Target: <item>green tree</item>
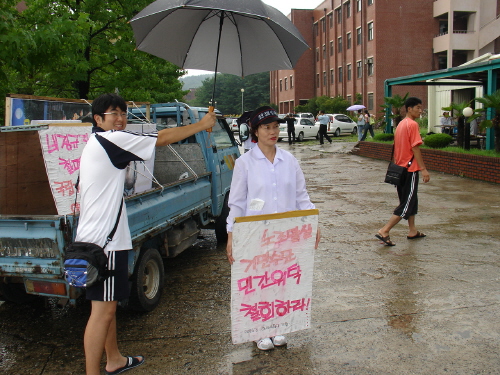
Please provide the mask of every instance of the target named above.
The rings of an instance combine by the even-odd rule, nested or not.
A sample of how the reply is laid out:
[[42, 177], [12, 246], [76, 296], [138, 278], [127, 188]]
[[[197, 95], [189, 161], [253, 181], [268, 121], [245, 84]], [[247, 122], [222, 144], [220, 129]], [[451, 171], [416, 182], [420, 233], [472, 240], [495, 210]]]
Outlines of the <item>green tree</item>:
[[317, 115], [318, 111], [322, 110], [326, 113], [330, 113], [334, 114], [341, 113], [347, 113], [346, 109], [350, 104], [346, 99], [341, 96], [332, 97], [326, 96], [319, 97], [314, 97], [310, 99], [307, 104], [303, 105], [296, 106], [294, 110], [296, 113], [301, 112], [309, 112]]
[[394, 120], [395, 126], [402, 120], [401, 108], [404, 107], [404, 104], [409, 94], [410, 93], [406, 93], [404, 97], [402, 97], [398, 94], [396, 94], [391, 97], [384, 97], [385, 103], [380, 106], [384, 109], [383, 112], [385, 114], [387, 109], [391, 109], [391, 115], [388, 117]]
[[442, 110], [446, 111], [450, 111], [450, 115], [457, 118], [457, 146], [462, 148], [464, 147], [465, 125], [465, 117], [463, 114], [463, 110], [470, 105], [470, 102], [454, 103], [453, 102], [447, 107], [442, 107]]
[[131, 26], [127, 22], [144, 7], [149, 4], [149, 0], [124, 1], [116, 0], [99, 1], [95, 0], [26, 0], [26, 9], [20, 13], [13, 6], [17, 1], [3, 0], [0, 10], [0, 31], [6, 31], [0, 35], [0, 76], [8, 77], [10, 81], [0, 87], [0, 96], [9, 92], [26, 94], [72, 98], [93, 98], [104, 92], [117, 91], [128, 100], [159, 102], [182, 98], [186, 91], [182, 91], [182, 86], [178, 79], [184, 72], [167, 61], [139, 51], [135, 51], [135, 43]]
[[[245, 90], [243, 94], [243, 110], [246, 111], [255, 109], [263, 105], [269, 105], [269, 73], [265, 72], [251, 75], [244, 78], [229, 74], [224, 74], [218, 73], [215, 88], [215, 94], [216, 108], [225, 114], [240, 114], [242, 111], [242, 97], [241, 88]], [[198, 106], [207, 106], [212, 97], [215, 77], [204, 79], [202, 86], [196, 90], [196, 98], [190, 102], [191, 105]]]
[[485, 120], [481, 122], [480, 127], [491, 127], [494, 129], [495, 145], [495, 151], [500, 154], [500, 90], [498, 90], [490, 95], [484, 95], [484, 97], [478, 97], [473, 100], [483, 104], [483, 108], [477, 110], [475, 111], [483, 112], [489, 109], [494, 111], [493, 118], [490, 120]]

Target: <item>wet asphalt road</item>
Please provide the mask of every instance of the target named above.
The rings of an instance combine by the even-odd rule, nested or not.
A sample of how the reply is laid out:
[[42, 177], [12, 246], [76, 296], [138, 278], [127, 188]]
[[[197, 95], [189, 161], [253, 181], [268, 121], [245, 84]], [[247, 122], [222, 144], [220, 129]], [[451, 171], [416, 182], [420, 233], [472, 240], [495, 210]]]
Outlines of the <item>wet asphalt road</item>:
[[[405, 222], [398, 224], [390, 234], [396, 247], [385, 247], [373, 236], [390, 216], [397, 201], [395, 189], [382, 181], [388, 163], [348, 154], [353, 143], [335, 143], [321, 148], [317, 145], [279, 145], [291, 151], [299, 159], [306, 176], [309, 193], [320, 212], [322, 241], [316, 253], [312, 313], [313, 328], [288, 335], [289, 345], [269, 352], [260, 352], [253, 343], [232, 345], [230, 334], [230, 269], [223, 246], [217, 247], [212, 231], [203, 231], [199, 242], [176, 258], [166, 261], [166, 282], [160, 306], [150, 314], [139, 314], [122, 309], [118, 313], [119, 342], [124, 355], [145, 355], [146, 364], [126, 374], [498, 374], [500, 370], [500, 186], [479, 181], [431, 172], [431, 183], [419, 186], [420, 213], [417, 217], [418, 229], [428, 234], [428, 238], [408, 241]], [[21, 306], [4, 302], [0, 307], [0, 373], [37, 375], [84, 374], [83, 333], [89, 312], [89, 303], [83, 300], [77, 308], [59, 308], [38, 303]]]

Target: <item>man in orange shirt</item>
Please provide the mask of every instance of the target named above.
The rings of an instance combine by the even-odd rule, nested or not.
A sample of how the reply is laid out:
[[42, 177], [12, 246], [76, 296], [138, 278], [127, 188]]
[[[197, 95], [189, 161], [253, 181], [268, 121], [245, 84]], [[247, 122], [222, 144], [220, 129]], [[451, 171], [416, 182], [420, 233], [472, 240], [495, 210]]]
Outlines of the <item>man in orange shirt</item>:
[[379, 230], [375, 237], [379, 239], [389, 246], [393, 246], [396, 244], [390, 240], [389, 231], [403, 218], [408, 221], [409, 231], [406, 239], [414, 239], [426, 237], [424, 233], [418, 231], [415, 226], [415, 216], [418, 210], [418, 198], [417, 198], [419, 171], [422, 171], [423, 182], [426, 183], [430, 181], [430, 176], [425, 166], [419, 146], [423, 143], [420, 135], [418, 123], [414, 120], [421, 116], [422, 110], [422, 102], [419, 98], [411, 97], [405, 101], [406, 116], [397, 126], [394, 139], [394, 162], [401, 166], [407, 167], [407, 172], [402, 186], [397, 186], [397, 190], [400, 203], [385, 226]]

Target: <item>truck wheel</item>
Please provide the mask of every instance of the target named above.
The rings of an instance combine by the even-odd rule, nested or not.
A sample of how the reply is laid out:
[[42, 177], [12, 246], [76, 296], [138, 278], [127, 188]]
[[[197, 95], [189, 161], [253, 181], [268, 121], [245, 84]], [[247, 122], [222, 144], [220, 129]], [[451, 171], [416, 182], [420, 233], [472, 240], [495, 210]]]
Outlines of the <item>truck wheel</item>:
[[225, 198], [223, 207], [220, 216], [216, 218], [215, 225], [215, 233], [217, 241], [217, 243], [226, 243], [228, 235], [227, 237], [226, 221], [229, 214], [229, 210], [228, 203], [229, 193], [227, 193]]
[[132, 279], [132, 287], [129, 304], [130, 308], [137, 311], [148, 312], [156, 308], [159, 303], [164, 283], [164, 268], [163, 261], [157, 249], [151, 248], [142, 252], [138, 260]]
[[302, 142], [304, 139], [304, 133], [302, 132], [300, 132], [297, 138], [297, 141]]
[[37, 301], [40, 297], [36, 295], [28, 294], [25, 289], [24, 284], [20, 283], [10, 283], [8, 284], [4, 283], [0, 283], [0, 295], [2, 295], [6, 301], [12, 302], [18, 304], [25, 304]]

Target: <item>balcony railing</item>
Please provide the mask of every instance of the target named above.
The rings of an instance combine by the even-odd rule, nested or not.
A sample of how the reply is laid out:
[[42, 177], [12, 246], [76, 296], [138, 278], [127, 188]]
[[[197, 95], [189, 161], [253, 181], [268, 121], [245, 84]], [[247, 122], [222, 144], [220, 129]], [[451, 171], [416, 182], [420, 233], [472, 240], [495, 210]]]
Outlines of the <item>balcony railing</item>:
[[[453, 34], [466, 34], [471, 33], [471, 34], [475, 32], [476, 31], [462, 30], [455, 30], [454, 29]], [[435, 36], [435, 37], [444, 36], [442, 35], [446, 35], [450, 32], [447, 31], [445, 31], [440, 33], [436, 35]], [[438, 0], [434, 0], [436, 1]]]

